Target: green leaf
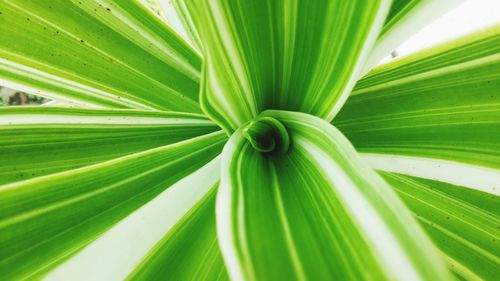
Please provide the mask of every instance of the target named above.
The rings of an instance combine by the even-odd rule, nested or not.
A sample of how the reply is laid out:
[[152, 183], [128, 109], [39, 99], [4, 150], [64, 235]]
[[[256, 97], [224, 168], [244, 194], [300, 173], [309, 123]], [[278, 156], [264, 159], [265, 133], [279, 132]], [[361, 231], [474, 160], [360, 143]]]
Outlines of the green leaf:
[[[220, 158], [217, 157], [207, 164], [176, 183], [134, 212], [122, 220], [85, 248], [44, 277], [45, 280], [105, 280], [109, 281], [118, 280], [124, 280], [133, 272], [141, 269], [141, 265], [148, 260], [157, 258], [161, 259], [161, 255], [157, 255], [156, 249], [160, 248], [166, 239], [175, 244], [174, 246], [186, 246], [186, 244], [179, 244], [184, 236], [179, 232], [180, 228], [192, 226], [193, 213], [211, 197], [220, 178], [216, 176], [220, 170]], [[181, 256], [189, 257], [189, 251], [184, 247], [184, 253], [177, 252], [173, 257], [176, 263], [176, 269], [180, 269], [182, 262], [187, 260]], [[179, 280], [179, 275], [171, 265], [165, 279]], [[200, 243], [195, 246], [210, 245], [216, 245], [215, 234], [207, 241], [212, 244], [204, 244], [201, 239], [208, 236], [200, 235]], [[221, 270], [222, 260], [219, 253], [219, 267], [214, 263], [213, 270]], [[194, 265], [190, 264], [192, 271], [183, 270], [187, 275], [196, 273]], [[210, 263], [198, 264], [201, 270], [210, 268]], [[195, 240], [191, 232], [191, 239], [187, 243], [192, 244]], [[197, 257], [201, 257], [200, 252], [196, 251]], [[212, 217], [215, 211], [212, 207], [211, 211]], [[210, 231], [215, 232], [215, 224]], [[213, 251], [209, 255], [218, 253]], [[149, 267], [149, 273], [153, 273]]]
[[139, 267], [129, 276], [128, 280], [157, 280], [166, 278], [170, 280], [228, 280], [228, 278], [216, 238], [215, 223], [215, 201], [216, 187], [210, 192], [180, 221], [174, 227], [155, 247], [141, 263]]
[[385, 280], [448, 280], [450, 276], [439, 254], [403, 204], [390, 187], [372, 170], [362, 162], [352, 146], [338, 130], [323, 120], [306, 114], [281, 111], [266, 111], [261, 116], [279, 120], [287, 129], [290, 139], [290, 146], [287, 152], [281, 154], [277, 151], [265, 154], [255, 150], [243, 134], [244, 127], [235, 132], [223, 150], [221, 186], [217, 198], [217, 227], [219, 243], [231, 278], [237, 280], [358, 280], [366, 279]]
[[464, 280], [494, 280], [500, 273], [498, 266], [500, 262], [500, 248], [498, 244], [500, 223], [500, 197], [462, 187], [435, 181], [389, 173], [382, 173], [383, 177], [391, 184], [415, 215], [435, 243], [445, 255], [450, 269]]
[[160, 20], [137, 0], [125, 1], [106, 0], [102, 1], [77, 0], [60, 1], [50, 0], [46, 1], [28, 0], [24, 1], [4, 0], [0, 2], [0, 83], [40, 95], [71, 101], [89, 106], [121, 108], [158, 109], [200, 113], [200, 109], [197, 103], [198, 99], [200, 60], [196, 53]]
[[309, 113], [330, 120], [338, 111], [349, 94], [366, 56], [375, 40], [389, 7], [389, 1], [382, 0], [372, 1], [328, 1], [322, 0], [312, 1], [196, 1], [186, 0], [185, 2], [203, 45], [204, 59], [201, 99], [203, 110], [227, 131], [232, 132], [246, 122], [251, 120], [265, 109], [279, 109]]
[[500, 25], [489, 29], [378, 67], [357, 83], [351, 97], [333, 122], [361, 152], [441, 159], [496, 169], [500, 169]]
[[219, 154], [227, 137], [220, 131], [207, 135], [125, 156], [89, 166], [0, 186], [0, 261], [0, 270], [3, 279], [27, 279], [40, 274], [59, 264], [96, 238], [114, 224], [159, 194], [175, 182], [191, 174]]
[[498, 273], [498, 250], [495, 244], [498, 239], [499, 211], [497, 207], [500, 193], [500, 133], [500, 55], [500, 27], [493, 27], [487, 30], [438, 46], [376, 68], [359, 81], [345, 106], [333, 122], [363, 154], [363, 158], [376, 169], [404, 174], [383, 173], [384, 177], [395, 189], [443, 253], [451, 270], [465, 280], [492, 280]]
[[464, 0], [447, 0], [443, 1], [425, 0], [393, 0], [390, 10], [379, 36], [366, 61], [362, 71], [360, 77], [364, 75], [406, 40], [447, 12], [464, 2]]
[[77, 168], [133, 153], [142, 151], [170, 144], [219, 130], [216, 125], [201, 115], [183, 113], [151, 112], [131, 110], [96, 110], [41, 107], [6, 107], [0, 109], [0, 185], [62, 171]]

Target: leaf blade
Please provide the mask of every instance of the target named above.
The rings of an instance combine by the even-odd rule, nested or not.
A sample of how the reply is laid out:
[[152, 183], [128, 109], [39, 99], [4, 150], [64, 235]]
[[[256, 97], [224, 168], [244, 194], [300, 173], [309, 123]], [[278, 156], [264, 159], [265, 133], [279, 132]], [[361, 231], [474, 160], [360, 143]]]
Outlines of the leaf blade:
[[69, 101], [82, 102], [87, 105], [100, 107], [158, 109], [174, 110], [201, 113], [197, 104], [200, 61], [196, 54], [186, 45], [163, 23], [137, 1], [103, 1], [99, 3], [91, 1], [68, 1], [64, 2], [52, 1], [14, 1], [6, 0], [1, 3], [2, 14], [0, 18], [2, 29], [0, 40], [0, 74], [1, 80], [25, 89], [36, 90], [38, 94], [60, 97]]
[[[315, 6], [306, 1], [286, 1], [270, 2], [266, 1], [251, 2], [245, 1], [228, 2], [220, 1], [185, 1], [203, 45], [205, 61], [203, 72], [201, 102], [204, 111], [227, 131], [232, 132], [244, 123], [253, 119], [259, 113], [268, 108], [306, 112], [328, 119], [333, 118], [349, 93], [360, 64], [382, 25], [385, 14], [389, 8], [389, 1], [369, 1], [353, 2], [331, 1], [315, 1]], [[335, 41], [335, 47], [330, 46]]]
[[390, 183], [414, 214], [436, 244], [446, 256], [450, 269], [460, 276], [465, 279], [480, 279], [489, 280], [494, 279], [499, 272], [497, 265], [500, 260], [497, 242], [499, 238], [497, 229], [500, 222], [500, 210], [499, 205], [500, 197], [463, 187], [436, 181], [392, 173], [382, 172], [382, 176]]
[[[43, 272], [63, 261], [86, 245], [115, 223], [151, 199], [172, 184], [186, 176], [219, 154], [222, 145], [226, 138], [222, 132], [216, 132], [204, 136], [130, 155], [77, 169], [1, 186], [0, 191], [0, 242], [2, 249], [0, 256], [0, 270], [5, 278], [18, 278], [31, 276]], [[34, 230], [39, 235], [32, 235]], [[38, 259], [29, 259], [33, 256]]]
[[221, 185], [217, 200], [217, 218], [218, 238], [231, 278], [238, 280], [272, 280], [278, 277], [287, 279], [312, 280], [337, 278], [342, 279], [356, 279], [372, 277], [379, 279], [404, 278], [408, 279], [430, 278], [435, 275], [444, 280], [449, 277], [442, 261], [425, 235], [387, 184], [373, 173], [358, 157], [346, 139], [335, 129], [322, 120], [305, 114], [280, 111], [267, 111], [263, 115], [275, 117], [286, 126], [290, 134], [292, 147], [289, 153], [281, 157], [265, 156], [254, 151], [237, 130], [223, 150]]
[[[164, 236], [170, 236], [176, 233], [179, 226], [188, 226], [186, 220], [192, 218], [192, 213], [207, 201], [207, 197], [213, 193], [214, 187], [219, 179], [213, 176], [219, 169], [219, 158], [215, 158], [174, 184], [112, 227], [101, 236], [72, 257], [50, 272], [44, 279], [49, 280], [73, 279], [78, 280], [124, 280], [133, 271], [139, 269], [141, 261], [154, 257], [155, 253], [150, 253], [162, 241]], [[180, 259], [181, 255], [177, 254], [175, 258]], [[172, 274], [168, 274], [169, 278], [173, 278]]]
[[500, 28], [496, 26], [482, 32], [465, 37], [379, 67], [359, 81], [346, 105], [333, 122], [353, 143], [360, 152], [373, 153], [381, 153], [441, 159], [498, 169], [499, 158], [500, 128], [499, 118], [500, 98], [499, 88], [500, 78], [500, 59], [499, 54]]
[[216, 125], [200, 115], [181, 113], [126, 110], [99, 110], [54, 108], [46, 107], [7, 107], [0, 109], [0, 152], [2, 156], [0, 160], [0, 184], [18, 181], [93, 164], [122, 156], [173, 143], [216, 131]]
[[[218, 184], [196, 205], [190, 211], [155, 247], [141, 263], [132, 274], [127, 277], [127, 280], [149, 280], [168, 277], [169, 279], [180, 280], [229, 280], [224, 265], [220, 251], [217, 244], [215, 226], [215, 196]], [[193, 233], [201, 233], [204, 235], [196, 235], [193, 238]]]

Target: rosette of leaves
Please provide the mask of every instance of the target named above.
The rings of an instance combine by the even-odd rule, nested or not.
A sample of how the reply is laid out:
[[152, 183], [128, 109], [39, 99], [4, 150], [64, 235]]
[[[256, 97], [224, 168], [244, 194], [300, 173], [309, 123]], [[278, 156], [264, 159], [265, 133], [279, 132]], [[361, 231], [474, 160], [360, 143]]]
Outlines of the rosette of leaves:
[[137, 0], [22, 0], [1, 0], [0, 5], [0, 82], [4, 85], [56, 100], [55, 106], [0, 108], [0, 275], [2, 280], [411, 280], [493, 280], [499, 276], [500, 90], [500, 27], [493, 27], [374, 68], [375, 64], [415, 32], [451, 8], [457, 1], [315, 0], [190, 0], [173, 2], [190, 40], [186, 41]]

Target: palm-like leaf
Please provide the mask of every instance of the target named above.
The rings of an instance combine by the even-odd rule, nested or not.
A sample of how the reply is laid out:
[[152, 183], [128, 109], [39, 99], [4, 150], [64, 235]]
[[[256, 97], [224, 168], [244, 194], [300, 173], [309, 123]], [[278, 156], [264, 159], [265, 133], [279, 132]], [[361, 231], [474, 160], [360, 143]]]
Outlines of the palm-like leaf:
[[344, 280], [447, 280], [454, 275], [467, 280], [493, 280], [500, 274], [498, 249], [500, 160], [500, 27], [496, 27], [372, 69], [375, 64], [408, 36], [461, 1], [311, 1], [175, 0], [176, 20], [184, 26], [181, 37], [137, 0], [0, 1], [0, 83], [53, 98], [60, 104], [74, 104], [81, 108], [45, 107], [0, 108], [0, 277], [6, 280], [44, 279], [55, 280], [326, 280], [334, 278]]

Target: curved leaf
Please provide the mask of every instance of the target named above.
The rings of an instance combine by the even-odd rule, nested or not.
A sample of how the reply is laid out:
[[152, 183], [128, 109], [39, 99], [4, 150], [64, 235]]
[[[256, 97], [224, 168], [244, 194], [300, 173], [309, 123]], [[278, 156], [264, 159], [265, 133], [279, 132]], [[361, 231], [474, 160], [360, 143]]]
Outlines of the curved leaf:
[[232, 280], [358, 280], [365, 279], [388, 280], [448, 280], [449, 275], [436, 250], [409, 212], [389, 186], [378, 175], [362, 162], [352, 146], [338, 130], [323, 120], [306, 114], [280, 111], [267, 111], [261, 115], [275, 118], [283, 123], [290, 135], [290, 150], [283, 154], [264, 154], [254, 149], [238, 129], [223, 150], [221, 186], [217, 198], [217, 226], [219, 243]]
[[266, 109], [282, 109], [305, 112], [331, 120], [338, 111], [350, 92], [365, 57], [376, 37], [389, 8], [389, 1], [382, 0], [372, 1], [328, 1], [322, 0], [312, 1], [197, 1], [187, 0], [185, 2], [203, 45], [204, 61], [201, 101], [204, 111], [227, 131], [231, 132]]

